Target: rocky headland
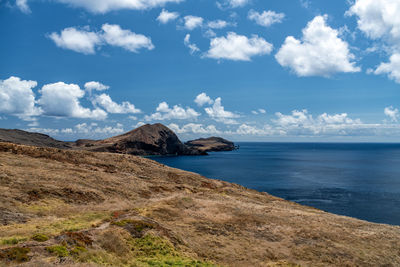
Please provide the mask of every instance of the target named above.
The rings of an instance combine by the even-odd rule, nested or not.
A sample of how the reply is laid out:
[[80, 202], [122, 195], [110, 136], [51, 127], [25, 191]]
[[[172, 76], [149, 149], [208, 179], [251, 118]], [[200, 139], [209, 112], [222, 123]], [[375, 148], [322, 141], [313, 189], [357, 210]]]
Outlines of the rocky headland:
[[77, 150], [83, 150], [97, 152], [105, 152], [145, 156], [164, 155], [207, 155], [207, 152], [214, 151], [220, 151], [231, 150], [235, 148], [233, 143], [224, 139], [216, 137], [191, 141], [185, 144], [181, 142], [176, 134], [170, 129], [162, 124], [147, 124], [123, 134], [102, 140], [97, 140], [81, 139], [74, 142], [65, 142], [57, 140], [47, 135], [38, 133], [33, 133], [20, 130], [16, 130], [0, 129], [0, 141], [18, 144], [44, 147], [48, 147]]

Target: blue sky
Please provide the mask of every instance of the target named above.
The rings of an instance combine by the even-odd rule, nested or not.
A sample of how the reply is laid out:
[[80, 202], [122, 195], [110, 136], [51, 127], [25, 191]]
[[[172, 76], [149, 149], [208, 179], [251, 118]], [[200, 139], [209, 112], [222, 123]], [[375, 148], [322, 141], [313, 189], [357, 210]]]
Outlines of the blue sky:
[[396, 0], [358, 0], [354, 1], [294, 0], [269, 1], [255, 0], [39, 0], [0, 0], [0, 101], [0, 127], [43, 132], [59, 139], [72, 140], [79, 138], [102, 138], [122, 133], [143, 124], [160, 122], [170, 127], [184, 140], [203, 136], [218, 135], [239, 141], [400, 141], [399, 115], [400, 75], [400, 2]]

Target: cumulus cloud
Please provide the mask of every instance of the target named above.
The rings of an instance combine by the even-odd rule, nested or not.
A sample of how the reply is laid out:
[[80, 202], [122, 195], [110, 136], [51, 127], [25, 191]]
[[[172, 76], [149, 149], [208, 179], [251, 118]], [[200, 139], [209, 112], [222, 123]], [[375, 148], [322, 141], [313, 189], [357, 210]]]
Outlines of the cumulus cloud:
[[86, 91], [88, 91], [90, 93], [93, 91], [102, 91], [110, 89], [108, 88], [110, 87], [99, 82], [94, 81], [90, 81], [90, 82], [85, 83], [84, 87]]
[[184, 45], [189, 48], [191, 54], [193, 54], [200, 51], [200, 50], [197, 46], [196, 44], [192, 43], [191, 44], [190, 37], [191, 37], [190, 34], [187, 34], [184, 39]]
[[163, 120], [170, 120], [174, 119], [181, 120], [191, 119], [195, 119], [201, 115], [197, 112], [193, 109], [189, 107], [186, 108], [186, 109], [178, 105], [174, 105], [171, 109], [168, 104], [165, 102], [161, 102], [158, 106], [155, 113], [154, 113], [150, 115], [146, 115], [145, 118], [146, 121]]
[[222, 9], [229, 8], [235, 8], [242, 7], [246, 5], [251, 1], [249, 0], [222, 0], [224, 1], [217, 2], [217, 6]]
[[398, 16], [400, 13], [400, 2], [395, 0], [356, 0], [346, 14], [351, 16], [354, 15], [358, 17], [357, 23], [360, 30], [370, 38], [373, 39], [383, 38], [391, 40], [400, 40], [400, 20]]
[[353, 72], [359, 72], [360, 70], [352, 60], [354, 60], [354, 55], [350, 53], [348, 43], [339, 38], [339, 32], [326, 24], [327, 16], [316, 16], [303, 30], [303, 36], [300, 41], [292, 36], [288, 36], [279, 51], [275, 56], [279, 64], [292, 70], [299, 76], [319, 76], [328, 77], [336, 73], [342, 72], [346, 73]]
[[[74, 129], [70, 129], [72, 130], [70, 132], [68, 128], [67, 130], [71, 133], [75, 133], [89, 135], [113, 135], [122, 134], [124, 131], [123, 125], [119, 123], [116, 124], [116, 126], [109, 126], [99, 127], [97, 123], [92, 123], [90, 124], [86, 123], [83, 123], [75, 125]], [[65, 128], [64, 131], [66, 130]]]
[[165, 5], [169, 3], [179, 3], [185, 0], [55, 0], [58, 2], [67, 4], [74, 7], [83, 8], [93, 13], [106, 13], [111, 11], [124, 9], [141, 10], [149, 9]]
[[85, 29], [78, 29], [71, 27], [62, 30], [60, 34], [54, 32], [49, 35], [49, 38], [54, 41], [55, 44], [59, 47], [65, 49], [73, 50], [73, 51], [85, 54], [95, 54], [96, 50], [96, 46], [102, 45], [102, 40], [101, 36], [97, 33], [89, 31]]
[[393, 106], [389, 106], [391, 107], [386, 107], [384, 110], [384, 114], [390, 118], [392, 122], [397, 122], [399, 115], [399, 110], [397, 108], [393, 108]]
[[222, 106], [221, 101], [222, 101], [220, 97], [218, 97], [214, 102], [213, 106], [205, 108], [205, 110], [209, 117], [218, 122], [221, 122], [225, 124], [235, 124], [239, 123], [234, 119], [241, 117], [240, 116], [232, 112], [228, 111], [225, 110], [224, 106]]
[[294, 110], [289, 116], [281, 113], [276, 113], [276, 119], [272, 120], [275, 124], [275, 130], [285, 134], [294, 135], [347, 135], [356, 131], [361, 131], [367, 127], [358, 119], [350, 119], [346, 113], [329, 115], [331, 114], [324, 113], [320, 115], [315, 119], [307, 110]]
[[27, 3], [27, 0], [16, 0], [16, 5], [22, 12], [27, 14], [31, 13], [31, 11]]
[[256, 24], [266, 27], [268, 27], [276, 23], [281, 23], [286, 15], [283, 13], [277, 13], [273, 11], [269, 10], [268, 11], [264, 11], [261, 13], [257, 12], [254, 10], [250, 10], [248, 14], [248, 19], [249, 19], [256, 22]]
[[124, 30], [118, 25], [105, 24], [101, 27], [104, 32], [103, 37], [106, 42], [111, 45], [121, 47], [129, 51], [137, 53], [139, 49], [146, 49], [151, 50], [155, 48], [150, 38], [143, 35], [134, 33], [129, 30]]
[[99, 108], [92, 110], [82, 107], [79, 100], [85, 95], [85, 91], [81, 90], [79, 86], [75, 84], [67, 84], [63, 82], [56, 82], [58, 83], [48, 84], [44, 85], [40, 91], [41, 97], [38, 101], [43, 111], [43, 115], [58, 117], [88, 118], [98, 120], [102, 120], [107, 117], [107, 113], [103, 110]]
[[184, 125], [180, 128], [179, 125], [173, 123], [168, 125], [169, 128], [175, 132], [179, 134], [186, 134], [190, 133], [197, 134], [205, 134], [209, 135], [216, 134], [221, 134], [222, 132], [218, 130], [217, 130], [216, 126], [212, 125], [204, 126], [203, 124], [199, 124], [191, 123]]
[[122, 102], [122, 104], [119, 104], [113, 101], [109, 95], [105, 94], [100, 94], [102, 95], [97, 95], [93, 97], [92, 102], [94, 106], [98, 106], [104, 108], [108, 113], [117, 114], [129, 114], [127, 113], [134, 114], [141, 113], [141, 110], [136, 108], [135, 107], [134, 105], [127, 101]]
[[204, 93], [199, 94], [195, 99], [194, 101], [197, 105], [201, 107], [202, 106], [206, 104], [209, 104], [210, 105], [214, 103], [214, 102], [207, 94], [203, 92]]
[[257, 56], [268, 54], [270, 54], [274, 46], [262, 38], [254, 34], [251, 38], [241, 35], [239, 35], [234, 32], [229, 32], [226, 37], [216, 37], [210, 40], [210, 47], [208, 51], [205, 56], [209, 58], [220, 59], [224, 59], [238, 61], [250, 61], [252, 57]]
[[400, 83], [400, 55], [399, 53], [395, 53], [390, 57], [389, 62], [380, 64], [373, 73], [378, 75], [381, 74], [387, 74], [388, 77], [398, 83]]
[[189, 15], [184, 17], [184, 28], [188, 30], [192, 30], [199, 27], [202, 27], [204, 19], [201, 17]]
[[62, 30], [60, 34], [54, 32], [49, 35], [49, 38], [54, 41], [57, 46], [66, 49], [85, 54], [95, 54], [98, 47], [108, 44], [109, 45], [123, 48], [131, 52], [137, 53], [141, 49], [151, 50], [155, 48], [150, 38], [141, 34], [137, 34], [128, 30], [122, 29], [119, 25], [103, 24], [102, 31], [98, 32], [89, 31], [87, 27], [85, 28], [79, 29], [71, 27]]
[[5, 80], [0, 80], [0, 113], [15, 115], [23, 119], [28, 120], [33, 116], [40, 115], [41, 111], [35, 104], [35, 95], [32, 89], [36, 87], [37, 83], [36, 81], [22, 80], [18, 77], [11, 76], [11, 77]]
[[177, 12], [170, 12], [164, 9], [162, 9], [162, 10], [158, 17], [157, 16], [157, 21], [158, 21], [163, 24], [165, 24], [171, 21], [175, 20], [179, 17], [179, 13]]

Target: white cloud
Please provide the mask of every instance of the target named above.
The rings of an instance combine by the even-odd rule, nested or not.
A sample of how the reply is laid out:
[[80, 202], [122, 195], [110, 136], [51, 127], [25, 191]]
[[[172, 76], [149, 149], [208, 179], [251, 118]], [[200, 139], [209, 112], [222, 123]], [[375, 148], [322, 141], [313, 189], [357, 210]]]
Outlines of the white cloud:
[[212, 29], [222, 29], [231, 25], [231, 23], [226, 22], [228, 21], [220, 20], [213, 20], [215, 21], [210, 21], [207, 23], [207, 27], [208, 27]]
[[179, 13], [177, 12], [170, 12], [164, 9], [163, 8], [160, 14], [157, 18], [157, 22], [158, 21], [163, 24], [165, 24], [171, 21], [175, 20], [179, 17]]
[[55, 136], [59, 134], [60, 132], [60, 130], [58, 129], [44, 128], [34, 127], [30, 127], [32, 128], [24, 129], [29, 132], [34, 132], [46, 134], [51, 136]]
[[54, 32], [49, 35], [49, 38], [54, 41], [57, 46], [64, 49], [68, 49], [77, 52], [85, 54], [95, 54], [96, 50], [95, 51], [96, 46], [102, 45], [102, 40], [98, 33], [88, 31], [84, 29], [78, 29], [71, 27], [62, 30], [60, 34]]
[[366, 34], [369, 38], [374, 39], [383, 38], [393, 40], [400, 40], [400, 17], [397, 15], [400, 14], [400, 2], [396, 0], [356, 0], [347, 13], [347, 15], [356, 15], [358, 18], [357, 23], [360, 30]]
[[258, 56], [268, 54], [273, 50], [273, 45], [269, 43], [261, 37], [254, 35], [250, 38], [242, 35], [239, 35], [233, 32], [229, 32], [226, 37], [216, 37], [212, 39], [210, 43], [210, 48], [205, 56], [210, 58], [219, 59], [225, 59], [237, 61], [250, 61], [253, 56]]
[[266, 27], [268, 27], [276, 23], [281, 23], [286, 15], [283, 13], [277, 13], [273, 11], [269, 10], [268, 11], [264, 11], [261, 13], [257, 12], [254, 10], [250, 10], [248, 14], [248, 19], [252, 20], [256, 22], [256, 24]]
[[68, 136], [68, 138], [71, 138], [71, 135], [80, 136], [84, 138], [92, 137], [107, 137], [116, 135], [124, 133], [124, 129], [122, 124], [118, 123], [114, 126], [105, 126], [101, 127], [96, 123], [80, 123], [71, 128], [58, 129], [44, 128], [33, 127], [26, 129], [27, 131], [34, 132], [44, 133], [53, 136]]
[[103, 84], [99, 82], [94, 81], [90, 81], [90, 82], [85, 83], [84, 87], [86, 88], [84, 89], [90, 93], [93, 91], [104, 91], [109, 89], [109, 86]]
[[72, 27], [62, 30], [60, 34], [54, 32], [49, 35], [49, 38], [54, 41], [57, 46], [66, 49], [85, 54], [96, 54], [96, 47], [98, 47], [106, 44], [123, 48], [129, 51], [136, 53], [141, 49], [146, 49], [151, 50], [155, 48], [150, 38], [141, 34], [137, 34], [129, 30], [121, 29], [120, 25], [103, 24], [101, 32], [93, 32], [88, 30], [88, 28], [78, 29]]
[[241, 124], [234, 133], [241, 135], [270, 135], [274, 133], [272, 129], [267, 125], [262, 128], [258, 128], [258, 127], [245, 124]]
[[262, 114], [266, 114], [266, 110], [264, 109], [260, 109], [262, 108], [255, 110], [254, 110], [251, 112], [255, 115]]
[[100, 94], [102, 95], [97, 95], [93, 97], [92, 102], [94, 106], [98, 106], [104, 108], [108, 113], [117, 114], [127, 114], [129, 113], [134, 114], [141, 113], [141, 110], [136, 108], [135, 107], [134, 105], [127, 101], [122, 102], [122, 104], [118, 104], [113, 101], [109, 95], [105, 94]]
[[197, 46], [196, 44], [192, 43], [191, 44], [190, 38], [190, 34], [187, 34], [184, 39], [184, 45], [189, 48], [191, 54], [193, 54], [200, 51], [200, 50]]
[[83, 123], [75, 125], [74, 129], [66, 129], [69, 133], [82, 134], [94, 136], [95, 135], [102, 135], [100, 136], [109, 135], [115, 135], [122, 134], [124, 131], [123, 125], [119, 123], [116, 124], [116, 126], [108, 126], [100, 127], [95, 123], [88, 124], [86, 123]]
[[31, 11], [27, 3], [28, 0], [16, 0], [16, 5], [22, 12], [27, 14], [31, 13]]
[[31, 90], [37, 86], [37, 81], [32, 81], [22, 80], [17, 77], [12, 76], [5, 80], [0, 80], [0, 113], [15, 115], [23, 119], [27, 120], [31, 120], [31, 117], [34, 116], [40, 115], [41, 111], [35, 104], [35, 93]]
[[140, 121], [140, 123], [139, 121], [136, 125], [135, 124], [133, 128], [138, 128], [146, 124], [146, 123]]
[[390, 58], [388, 63], [381, 63], [376, 69], [373, 73], [378, 75], [381, 74], [387, 74], [389, 78], [393, 80], [398, 83], [400, 83], [400, 54], [398, 53], [394, 53]]
[[139, 49], [143, 49], [142, 48], [150, 50], [155, 49], [150, 38], [143, 35], [134, 33], [129, 30], [124, 30], [118, 25], [105, 24], [101, 27], [104, 32], [103, 37], [106, 42], [111, 45], [121, 47], [129, 51], [137, 53]]
[[184, 17], [184, 27], [188, 30], [192, 30], [199, 27], [202, 27], [204, 19], [201, 17], [189, 15]]
[[205, 108], [205, 110], [209, 117], [218, 122], [221, 122], [225, 124], [237, 124], [236, 120], [233, 119], [238, 118], [240, 117], [240, 116], [232, 112], [228, 111], [225, 110], [224, 106], [222, 106], [221, 101], [222, 101], [220, 97], [218, 97], [214, 102], [213, 106]]
[[397, 120], [399, 116], [399, 111], [396, 107], [396, 109], [391, 106], [390, 107], [386, 107], [384, 110], [384, 114], [390, 118], [392, 122], [397, 122]]
[[195, 99], [194, 101], [197, 105], [201, 107], [202, 106], [206, 104], [209, 104], [210, 105], [214, 103], [214, 102], [207, 94], [203, 92], [204, 93], [199, 94]]
[[83, 8], [91, 12], [96, 13], [106, 13], [111, 11], [123, 9], [142, 10], [158, 7], [170, 3], [179, 3], [184, 0], [56, 0], [57, 2], [68, 4], [75, 7]]
[[204, 37], [209, 38], [217, 37], [216, 36], [217, 34], [211, 29], [209, 29], [203, 33]]
[[372, 125], [365, 125], [358, 119], [350, 119], [346, 113], [330, 115], [326, 113], [320, 115], [315, 119], [309, 114], [307, 110], [300, 110], [302, 111], [294, 110], [291, 115], [285, 115], [281, 113], [276, 113], [277, 118], [273, 121], [276, 125], [274, 129], [282, 134], [287, 135], [346, 135], [359, 134], [363, 129], [376, 127]]
[[169, 128], [175, 132], [179, 134], [185, 134], [189, 133], [200, 134], [218, 134], [222, 133], [221, 131], [217, 130], [216, 126], [212, 125], [205, 126], [201, 124], [190, 123], [180, 127], [176, 124], [173, 123], [168, 125]]
[[40, 91], [41, 97], [38, 102], [43, 110], [44, 115], [59, 117], [90, 118], [88, 119], [102, 120], [106, 118], [107, 114], [104, 110], [97, 108], [93, 110], [86, 108], [82, 107], [79, 100], [85, 95], [85, 91], [81, 90], [79, 86], [75, 84], [66, 84], [63, 82], [57, 82], [59, 83], [48, 84], [44, 85]]
[[227, 8], [235, 8], [242, 7], [246, 5], [251, 1], [249, 0], [224, 0], [220, 2], [217, 2], [217, 6], [222, 9]]
[[168, 107], [170, 106], [165, 102], [161, 102], [158, 106], [155, 113], [154, 113], [150, 115], [146, 115], [145, 118], [146, 121], [163, 120], [170, 120], [175, 119], [182, 120], [191, 119], [195, 119], [201, 115], [193, 109], [189, 107], [185, 108], [181, 107], [182, 106], [174, 105], [173, 108]]
[[327, 77], [339, 72], [359, 72], [360, 68], [355, 66], [356, 62], [352, 62], [354, 55], [350, 53], [348, 44], [338, 37], [339, 33], [337, 30], [333, 29], [326, 24], [327, 16], [316, 16], [303, 30], [303, 36], [301, 41], [289, 35], [275, 57], [280, 65], [290, 68], [299, 76], [322, 76]]

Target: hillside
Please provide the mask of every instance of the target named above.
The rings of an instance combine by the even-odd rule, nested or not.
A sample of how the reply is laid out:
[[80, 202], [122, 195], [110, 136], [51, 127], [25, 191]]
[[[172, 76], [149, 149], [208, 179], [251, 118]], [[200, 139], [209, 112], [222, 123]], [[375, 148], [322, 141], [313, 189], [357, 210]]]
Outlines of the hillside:
[[21, 130], [15, 129], [0, 129], [0, 142], [8, 142], [17, 144], [28, 145], [43, 147], [47, 147], [60, 148], [67, 149], [72, 148], [73, 144], [71, 143], [61, 141], [54, 139], [47, 135], [39, 133], [29, 132]]
[[196, 174], [167, 167], [151, 160], [130, 155], [41, 148], [4, 143], [0, 143], [0, 265], [45, 266], [252, 266], [400, 266], [400, 227], [376, 224], [328, 213], [312, 208], [303, 206], [233, 184], [216, 180], [211, 180]]
[[97, 141], [83, 140], [79, 140], [75, 143], [81, 148], [90, 151], [120, 153], [138, 155], [198, 155], [205, 154], [194, 148], [188, 147], [181, 142], [174, 132], [164, 125], [158, 123], [153, 125], [147, 124], [124, 134], [106, 139]]

